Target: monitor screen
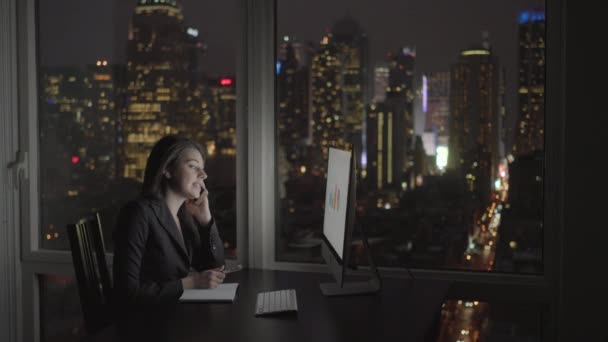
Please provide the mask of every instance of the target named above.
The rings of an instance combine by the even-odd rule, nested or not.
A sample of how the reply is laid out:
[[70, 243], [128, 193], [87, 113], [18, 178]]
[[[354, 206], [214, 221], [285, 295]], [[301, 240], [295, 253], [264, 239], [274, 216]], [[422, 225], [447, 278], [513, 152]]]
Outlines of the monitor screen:
[[324, 216], [323, 233], [333, 249], [341, 260], [341, 262], [344, 258], [344, 250], [348, 201], [349, 180], [351, 160], [351, 152], [330, 148], [329, 152]]

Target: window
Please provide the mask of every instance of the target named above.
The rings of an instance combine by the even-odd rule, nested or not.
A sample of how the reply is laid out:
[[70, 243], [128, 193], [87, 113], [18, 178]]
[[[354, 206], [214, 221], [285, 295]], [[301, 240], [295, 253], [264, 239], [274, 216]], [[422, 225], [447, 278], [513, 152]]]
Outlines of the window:
[[433, 332], [436, 337], [431, 340], [439, 342], [450, 341], [470, 341], [474, 340], [485, 341], [515, 340], [522, 341], [542, 341], [542, 319], [543, 307], [537, 303], [517, 302], [486, 302], [470, 300], [448, 300], [442, 304], [439, 323], [437, 329]]
[[[346, 124], [343, 117], [325, 117], [325, 122], [303, 120], [302, 116], [310, 117], [321, 108], [328, 108], [337, 112], [348, 107], [343, 103], [359, 103], [353, 108], [363, 105], [365, 117], [360, 123], [350, 120], [349, 125], [356, 127], [360, 125], [362, 131], [378, 134], [379, 113], [382, 109], [382, 131], [383, 139], [381, 163], [376, 159], [376, 171], [381, 164], [382, 189], [389, 180], [388, 170], [394, 170], [396, 158], [392, 159], [391, 169], [387, 156], [389, 147], [394, 151], [395, 145], [385, 144], [389, 132], [386, 128], [392, 118], [393, 128], [400, 116], [393, 111], [388, 111], [379, 104], [386, 101], [389, 91], [412, 102], [413, 126], [403, 134], [412, 138], [421, 134], [420, 142], [414, 141], [413, 168], [422, 174], [422, 185], [418, 186], [418, 177], [408, 177], [405, 182], [393, 184], [393, 188], [409, 190], [413, 196], [412, 184], [420, 191], [428, 184], [427, 169], [419, 170], [420, 159], [425, 160], [424, 166], [447, 169], [450, 163], [461, 162], [450, 154], [450, 140], [440, 140], [441, 136], [449, 135], [450, 121], [442, 121], [441, 113], [453, 106], [449, 100], [433, 99], [433, 89], [445, 87], [447, 71], [451, 82], [456, 79], [463, 83], [471, 81], [466, 78], [465, 68], [452, 70], [450, 66], [457, 63], [461, 57], [473, 58], [472, 53], [462, 54], [470, 48], [469, 44], [474, 43], [482, 44], [484, 39], [488, 40], [492, 48], [490, 56], [497, 56], [500, 68], [488, 70], [489, 65], [483, 64], [483, 73], [504, 76], [504, 88], [497, 88], [505, 94], [504, 116], [510, 118], [509, 127], [512, 131], [505, 130], [505, 151], [511, 152], [514, 164], [519, 161], [518, 152], [514, 150], [517, 131], [531, 127], [532, 109], [544, 116], [544, 102], [537, 97], [531, 97], [529, 102], [520, 103], [519, 98], [529, 94], [532, 88], [539, 90], [538, 85], [545, 83], [539, 72], [528, 72], [525, 68], [534, 64], [518, 62], [519, 51], [530, 48], [531, 42], [521, 42], [519, 38], [524, 22], [537, 26], [532, 30], [542, 30], [544, 2], [531, 0], [517, 5], [505, 1], [500, 4], [488, 4], [476, 1], [469, 6], [470, 16], [456, 16], [459, 4], [447, 2], [430, 12], [423, 1], [399, 5], [394, 2], [375, 3], [372, 7], [365, 8], [353, 2], [301, 3], [278, 1], [276, 40], [266, 37], [266, 28], [259, 29], [268, 22], [272, 29], [272, 1], [261, 2], [261, 9], [249, 2], [246, 14], [240, 19], [247, 19], [248, 38], [259, 38], [241, 45], [245, 48], [242, 55], [250, 55], [249, 65], [257, 67], [242, 69], [238, 79], [234, 68], [224, 67], [224, 63], [232, 61], [231, 52], [217, 55], [212, 51], [232, 51], [234, 39], [224, 37], [214, 43], [212, 38], [221, 34], [235, 35], [236, 25], [230, 21], [236, 5], [228, 2], [215, 3], [206, 8], [204, 3], [181, 1], [184, 25], [192, 26], [191, 30], [186, 29], [186, 34], [192, 37], [196, 33], [207, 50], [201, 57], [201, 73], [210, 80], [215, 78], [222, 87], [237, 84], [241, 86], [247, 81], [256, 86], [247, 88], [247, 96], [256, 100], [248, 105], [252, 110], [247, 122], [249, 134], [239, 140], [239, 144], [248, 144], [247, 154], [249, 178], [244, 181], [247, 187], [245, 199], [249, 211], [238, 218], [246, 218], [249, 229], [249, 247], [253, 249], [250, 265], [290, 268], [278, 264], [282, 261], [291, 261], [311, 263], [322, 261], [317, 250], [322, 212], [314, 202], [323, 199], [323, 174], [320, 168], [315, 171], [314, 161], [321, 168], [324, 164], [313, 157], [316, 150], [311, 150], [315, 140], [322, 136], [328, 144], [333, 138], [335, 144], [350, 143], [354, 135], [346, 136], [339, 141], [340, 135], [324, 126], [345, 130]], [[20, 91], [19, 121], [26, 135], [18, 147], [30, 152], [29, 172], [30, 192], [31, 199], [25, 207], [17, 206], [23, 214], [23, 225], [20, 229], [32, 229], [34, 234], [25, 238], [22, 259], [24, 284], [23, 307], [25, 312], [34, 311], [33, 318], [26, 315], [24, 319], [24, 340], [35, 340], [42, 331], [38, 326], [40, 316], [48, 317], [62, 308], [45, 300], [45, 294], [57, 290], [72, 292], [68, 283], [67, 290], [60, 290], [54, 280], [43, 280], [45, 284], [29, 281], [42, 274], [52, 274], [62, 277], [71, 272], [67, 243], [64, 231], [66, 222], [70, 222], [95, 209], [101, 210], [106, 239], [110, 238], [108, 231], [112, 229], [115, 212], [124, 200], [137, 192], [137, 163], [131, 163], [129, 168], [122, 164], [120, 144], [124, 144], [124, 126], [112, 126], [112, 118], [122, 120], [126, 114], [116, 108], [124, 108], [126, 103], [133, 104], [130, 108], [132, 114], [156, 113], [178, 96], [183, 96], [164, 84], [173, 76], [166, 76], [153, 92], [126, 95], [129, 84], [125, 82], [126, 77], [129, 28], [136, 6], [146, 4], [135, 1], [117, 1], [106, 3], [95, 2], [84, 6], [77, 1], [39, 2], [35, 11], [37, 1], [29, 0], [15, 3], [19, 10], [18, 21], [19, 31], [18, 40], [20, 53], [25, 52], [23, 56], [19, 55], [19, 82], [25, 84], [25, 91]], [[521, 253], [528, 251], [547, 251], [549, 247], [558, 248], [557, 244], [550, 243], [543, 247], [542, 230], [552, 230], [548, 223], [561, 220], [547, 215], [547, 227], [538, 226], [543, 222], [543, 201], [541, 192], [544, 182], [554, 185], [561, 181], [561, 171], [552, 168], [545, 180], [542, 169], [544, 154], [540, 153], [518, 168], [509, 164], [509, 198], [520, 198], [520, 202], [524, 204], [521, 216], [512, 216], [516, 226], [511, 239], [501, 227], [505, 224], [507, 207], [503, 206], [501, 225], [495, 246], [504, 243], [503, 250], [512, 252], [500, 257], [496, 251], [495, 260], [504, 259], [502, 270], [495, 262], [494, 271], [533, 273], [549, 272], [549, 259], [538, 267], [538, 253]], [[350, 63], [351, 70], [329, 73], [339, 65], [330, 53], [336, 53], [331, 46], [327, 47], [328, 54], [322, 55], [317, 59], [317, 67], [328, 69], [316, 74], [316, 86], [326, 99], [312, 103], [312, 70], [302, 72], [302, 59], [312, 65], [311, 58], [330, 33], [336, 38], [331, 28], [347, 13], [357, 22], [367, 37], [370, 52], [381, 55], [367, 69], [369, 82], [364, 85], [355, 84], [360, 73]], [[415, 221], [411, 227], [422, 227], [414, 233], [405, 229], [393, 242], [406, 242], [398, 249], [393, 249], [391, 254], [389, 245], [383, 251], [380, 232], [373, 232], [372, 249], [380, 265], [398, 267], [405, 266], [426, 268], [455, 269], [460, 267], [441, 262], [447, 259], [424, 258], [424, 253], [446, 253], [433, 246], [436, 238], [442, 243], [451, 242], [440, 238], [443, 228], [434, 225], [429, 229]], [[561, 60], [555, 44], [563, 38], [559, 29], [562, 24], [561, 2], [551, 3], [551, 18], [552, 51], [549, 59], [550, 77], [555, 77], [553, 82], [547, 82], [546, 87], [551, 89], [552, 101], [548, 101], [548, 107], [558, 107], [557, 96], [563, 85], [559, 79], [563, 70], [555, 62]], [[260, 92], [266, 94], [267, 80], [261, 79], [257, 69], [262, 69], [272, 67], [269, 77], [276, 77], [276, 116], [277, 152], [275, 156], [274, 142], [268, 145], [265, 134], [271, 137], [273, 132], [265, 115], [269, 112], [274, 125], [273, 107], [265, 103], [270, 97], [256, 97]], [[358, 198], [372, 206], [382, 220], [387, 220], [390, 224], [381, 223], [376, 226], [390, 227], [396, 221], [393, 215], [397, 210], [390, 201], [397, 199], [401, 209], [402, 197], [382, 197], [379, 209], [377, 199], [364, 192], [358, 194]], [[548, 126], [537, 131], [541, 134], [547, 133], [547, 138], [553, 137], [546, 145], [554, 149], [552, 158], [547, 158], [550, 165], [559, 165], [562, 157], [555, 157], [561, 150], [550, 143], [563, 139], [560, 123], [564, 115], [557, 110], [547, 117]], [[95, 146], [114, 146], [114, 154], [93, 150], [90, 146], [92, 128], [101, 130], [106, 127], [101, 137], [108, 137], [106, 130], [116, 129], [116, 141], [109, 142], [100, 140]], [[413, 74], [409, 75], [406, 60], [402, 62], [404, 69], [398, 69], [398, 62], [384, 55], [391, 51], [393, 57], [405, 53], [403, 46], [410, 46], [409, 53], [415, 51]], [[391, 78], [391, 66], [400, 70], [404, 70], [403, 77], [411, 77], [412, 83], [410, 89], [400, 85], [388, 89]], [[234, 153], [230, 146], [221, 146], [219, 131], [212, 143], [205, 139], [206, 152], [224, 150], [225, 156]], [[277, 187], [276, 205], [278, 213], [275, 233], [272, 213], [274, 209], [274, 194], [271, 190], [273, 201], [265, 201], [266, 190], [270, 183]], [[99, 172], [114, 172], [114, 179], [106, 185], [85, 182], [84, 180], [99, 179]], [[355, 147], [361, 151], [359, 170], [363, 180], [363, 152], [369, 153], [370, 136], [366, 135], [366, 141]], [[63, 91], [74, 98], [55, 103], [49, 95], [60, 91], [59, 82], [64, 82]], [[118, 197], [110, 197], [110, 187], [121, 176], [124, 182]], [[216, 206], [225, 205], [227, 218], [235, 208], [226, 204], [233, 200], [229, 196], [217, 199]], [[476, 133], [470, 122], [464, 122], [458, 129], [464, 135], [471, 136]], [[426, 57], [425, 51], [435, 44], [450, 50]], [[467, 272], [467, 276], [475, 282], [480, 279], [499, 279], [482, 273]], [[463, 44], [457, 43], [458, 39], [444, 39], [447, 30], [462, 34], [461, 38], [467, 41]], [[218, 179], [230, 176], [227, 168], [216, 166], [221, 170], [210, 175], [211, 179]], [[370, 167], [374, 161], [366, 154], [365, 178], [372, 178]], [[150, 73], [160, 73], [170, 70], [170, 65], [159, 63]], [[497, 13], [501, 15], [473, 21], [475, 13]], [[479, 177], [472, 181], [465, 174], [459, 187], [474, 186]], [[544, 42], [537, 41], [531, 55], [544, 53]], [[444, 249], [463, 249], [469, 246], [455, 243], [439, 246]], [[433, 39], [417, 40], [415, 34], [426, 31], [433, 35]], [[513, 184], [518, 174], [522, 179], [520, 183], [525, 184], [518, 195]], [[372, 17], [384, 18], [382, 12], [387, 17], [397, 15], [397, 20], [374, 20], [378, 24], [370, 25]], [[277, 56], [265, 55], [266, 46], [276, 45]], [[303, 121], [306, 132], [287, 132]], [[101, 113], [110, 113], [92, 120], [88, 119], [93, 111], [94, 107]], [[288, 197], [299, 189], [304, 189], [303, 196], [289, 201]], [[100, 207], [106, 202], [104, 198], [111, 198], [117, 201], [112, 208]], [[63, 192], [64, 203], [72, 203], [75, 205], [62, 204], [58, 197], [51, 198], [54, 192]], [[429, 156], [427, 152], [428, 143], [435, 143], [435, 156]], [[500, 281], [500, 286], [507, 287], [525, 277], [514, 277], [514, 282]], [[214, 101], [210, 100], [206, 104], [200, 103], [201, 110], [214, 108]], [[536, 83], [527, 87], [519, 87], [526, 82], [526, 77], [533, 77]], [[365, 93], [370, 102], [357, 101], [357, 93]], [[440, 59], [442, 68], [431, 68], [433, 58]], [[102, 167], [108, 164], [108, 158], [117, 164], [114, 170]], [[511, 30], [507, 35], [496, 28], [502, 24]], [[403, 35], [395, 42], [389, 33], [394, 31]], [[136, 141], [145, 142], [145, 134], [131, 136]], [[275, 180], [273, 172], [263, 172], [274, 168], [276, 163], [279, 179]], [[273, 263], [275, 256], [261, 255], [268, 250], [275, 252], [278, 263]], [[352, 62], [356, 64], [356, 53], [347, 49]], [[143, 44], [130, 47], [145, 52], [147, 45]], [[324, 72], [336, 80], [323, 83]], [[94, 17], [102, 17], [100, 25], [91, 25]], [[492, 122], [490, 126], [482, 126], [487, 132], [499, 125]], [[321, 126], [315, 136], [312, 128], [314, 123]], [[191, 92], [189, 102], [202, 96]], [[294, 54], [297, 64], [290, 65], [289, 57]], [[171, 6], [172, 2], [159, 0], [161, 6]], [[537, 59], [537, 67], [544, 67], [546, 61]], [[487, 96], [488, 88], [479, 88], [479, 93]], [[401, 175], [394, 172], [390, 175], [393, 182]], [[83, 146], [75, 146], [75, 137], [80, 138]], [[112, 72], [92, 74], [98, 68]], [[441, 26], [431, 20], [433, 16], [440, 18]], [[71, 86], [75, 84], [84, 89], [81, 93]], [[289, 141], [299, 142], [292, 151]], [[415, 257], [407, 251], [423, 251]], [[461, 259], [467, 256], [461, 251], [455, 254]], [[60, 81], [57, 77], [57, 70], [64, 72]], [[370, 222], [374, 217], [367, 214], [363, 218]], [[439, 184], [434, 191], [446, 191]], [[482, 74], [481, 62], [475, 72]], [[314, 175], [307, 179], [297, 173]], [[37, 106], [31, 103], [33, 98], [39, 99]], [[215, 127], [207, 121], [202, 127]], [[344, 87], [342, 94], [337, 91], [337, 86]], [[440, 177], [436, 177], [438, 183], [447, 182]], [[86, 57], [76, 58], [75, 53], [81, 53]], [[402, 138], [392, 134], [391, 141]], [[57, 213], [64, 211], [65, 217], [58, 217]], [[287, 214], [301, 215], [299, 220]], [[224, 94], [219, 91], [215, 98], [221, 98]], [[484, 58], [485, 53], [479, 53], [476, 58]], [[377, 188], [379, 178], [377, 174], [374, 178]], [[331, 45], [332, 40], [328, 36], [326, 45]], [[468, 94], [461, 97], [463, 101], [470, 98]], [[79, 119], [75, 108], [81, 108]], [[490, 32], [487, 36], [480, 35], [482, 31]], [[99, 50], [103, 46], [109, 46], [109, 50]], [[359, 64], [364, 64], [364, 58], [360, 56]], [[293, 163], [294, 160], [304, 161], [304, 164]], [[129, 177], [124, 176], [125, 169], [129, 170]], [[228, 102], [232, 95], [222, 97]], [[65, 185], [62, 190], [54, 183]], [[529, 191], [531, 184], [538, 189]], [[507, 47], [503, 44], [509, 41], [513, 42]], [[347, 82], [346, 87], [336, 81]], [[222, 229], [230, 225], [222, 222]], [[91, 188], [98, 192], [93, 197]], [[472, 289], [476, 291], [479, 287], [473, 284]], [[293, 89], [303, 92], [295, 95]], [[421, 104], [426, 102], [426, 112]], [[270, 153], [273, 157], [268, 159], [266, 153]], [[44, 250], [38, 252], [37, 244]], [[483, 78], [487, 84], [491, 78]], [[44, 131], [42, 125], [50, 125]], [[224, 236], [230, 243], [230, 239], [224, 232]], [[443, 272], [449, 275], [461, 273]], [[427, 127], [429, 121], [436, 123]], [[553, 121], [554, 114], [560, 117]], [[77, 314], [76, 308], [70, 315]], [[319, 19], [320, 25], [313, 25]], [[387, 202], [391, 209], [385, 209]], [[273, 237], [268, 241], [264, 240], [269, 236]], [[420, 121], [421, 111], [424, 122]], [[56, 254], [49, 250], [61, 251]], [[42, 326], [48, 323], [43, 319]], [[91, 162], [95, 168], [90, 170]], [[53, 139], [58, 146], [52, 145]], [[59, 164], [60, 159], [66, 164]], [[134, 81], [133, 86], [140, 85]], [[521, 6], [514, 9], [510, 6]]]
[[237, 32], [236, 0], [213, 5], [196, 1], [143, 0], [84, 3], [79, 1], [64, 0], [57, 2], [38, 2], [38, 109], [40, 181], [40, 248], [55, 250], [70, 250], [65, 229], [66, 225], [94, 212], [100, 211], [107, 247], [112, 250], [111, 233], [119, 208], [139, 194], [147, 157], [153, 145], [164, 135], [177, 134], [189, 137], [201, 143], [206, 153], [206, 166], [212, 211], [221, 230], [228, 256], [236, 256], [236, 48], [235, 43]]
[[[366, 230], [376, 262], [381, 266], [539, 274], [543, 274], [543, 216], [545, 53], [545, 1], [530, 0], [516, 3], [508, 1], [493, 3], [478, 1], [465, 5], [450, 1], [432, 2], [364, 2], [342, 1], [297, 3], [277, 1], [276, 73], [277, 197], [276, 260], [286, 262], [321, 262], [320, 251], [324, 200], [327, 147], [355, 148], [358, 161], [357, 209], [359, 221]], [[360, 241], [356, 236], [352, 248], [357, 263], [365, 264]]]
[[139, 195], [147, 155], [154, 143], [164, 135], [177, 134], [187, 136], [201, 143], [206, 153], [207, 183], [212, 212], [220, 230], [227, 258], [237, 258], [237, 231], [236, 204], [237, 112], [238, 96], [237, 44], [242, 39], [238, 1], [207, 2], [164, 0], [139, 0], [84, 3], [72, 0], [64, 0], [52, 2], [29, 0], [17, 3], [19, 32], [28, 38], [19, 42], [19, 52], [25, 57], [19, 60], [19, 80], [27, 86], [19, 96], [24, 99], [19, 119], [24, 135], [19, 147], [29, 153], [29, 177], [23, 190], [29, 201], [21, 208], [24, 234], [22, 249], [24, 320], [23, 339], [37, 341], [78, 340], [82, 335], [80, 307], [72, 271], [66, 225], [95, 212], [100, 212], [106, 248], [112, 252], [112, 232], [118, 210], [127, 202]]
[[78, 294], [78, 287], [75, 278], [68, 276], [44, 274], [38, 276], [40, 307], [41, 334], [40, 341], [44, 342], [65, 341], [76, 341], [80, 340], [87, 335], [84, 326], [83, 316], [80, 303], [80, 298]]

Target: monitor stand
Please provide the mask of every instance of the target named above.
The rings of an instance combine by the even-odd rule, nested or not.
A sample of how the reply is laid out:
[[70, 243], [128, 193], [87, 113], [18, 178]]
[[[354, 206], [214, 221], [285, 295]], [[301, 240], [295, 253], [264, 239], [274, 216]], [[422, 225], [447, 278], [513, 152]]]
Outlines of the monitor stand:
[[[342, 278], [340, 282], [321, 283], [320, 286], [321, 291], [324, 296], [337, 296], [354, 295], [371, 294], [379, 292], [382, 288], [382, 284], [380, 276], [372, 257], [367, 236], [363, 228], [359, 223], [359, 229], [361, 233], [362, 240], [369, 264], [372, 277], [366, 281], [344, 281], [345, 274], [344, 274], [347, 267], [344, 265], [342, 273]], [[324, 243], [322, 248], [327, 248]], [[339, 286], [341, 282], [343, 286]], [[345, 264], [348, 261], [344, 261]]]

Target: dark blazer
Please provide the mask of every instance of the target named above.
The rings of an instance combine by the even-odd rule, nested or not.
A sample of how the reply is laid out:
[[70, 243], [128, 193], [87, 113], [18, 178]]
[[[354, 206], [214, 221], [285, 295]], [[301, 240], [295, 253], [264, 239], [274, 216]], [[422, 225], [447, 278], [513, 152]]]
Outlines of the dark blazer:
[[[213, 221], [207, 226], [199, 225], [183, 206], [178, 213], [183, 236], [179, 231], [166, 204], [163, 199], [142, 198], [129, 203], [122, 208], [118, 216], [113, 237], [114, 241], [113, 277], [114, 281], [113, 299], [118, 321], [119, 334], [130, 333], [139, 340], [143, 337], [142, 329], [158, 326], [159, 320], [163, 321], [162, 314], [166, 314], [169, 307], [176, 304], [183, 291], [181, 281], [192, 268], [199, 271], [224, 265], [224, 251], [217, 227]], [[159, 338], [158, 331], [153, 337]]]

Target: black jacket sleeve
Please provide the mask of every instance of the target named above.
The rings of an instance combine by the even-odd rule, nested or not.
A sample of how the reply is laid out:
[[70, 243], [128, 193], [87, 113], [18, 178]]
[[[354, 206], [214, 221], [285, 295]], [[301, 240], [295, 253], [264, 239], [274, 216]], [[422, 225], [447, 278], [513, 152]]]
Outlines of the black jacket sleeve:
[[151, 304], [175, 301], [183, 294], [181, 279], [162, 282], [157, 282], [146, 279], [142, 276], [142, 264], [146, 251], [146, 246], [149, 234], [149, 218], [141, 204], [136, 202], [132, 202], [123, 208], [118, 217], [114, 235], [114, 245], [115, 245], [113, 266], [115, 298], [123, 304]]
[[225, 262], [223, 242], [221, 238], [216, 224], [214, 218], [208, 225], [202, 225], [198, 223], [195, 223], [195, 227], [200, 238], [195, 240], [195, 244], [193, 250], [192, 267], [199, 271], [222, 266]]

